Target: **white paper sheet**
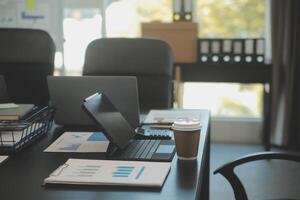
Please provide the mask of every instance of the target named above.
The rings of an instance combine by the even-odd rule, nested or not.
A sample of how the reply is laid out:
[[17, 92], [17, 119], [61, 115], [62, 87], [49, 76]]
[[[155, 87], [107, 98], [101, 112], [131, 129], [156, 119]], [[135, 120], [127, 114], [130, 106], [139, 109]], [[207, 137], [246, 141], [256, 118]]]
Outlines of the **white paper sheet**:
[[200, 110], [194, 109], [184, 109], [180, 110], [151, 110], [145, 119], [144, 124], [168, 124], [172, 123], [177, 120], [183, 119], [196, 119], [200, 120]]
[[102, 132], [66, 132], [62, 135], [46, 149], [45, 148], [44, 152], [75, 152], [79, 153], [88, 152], [106, 152], [107, 148], [108, 148], [109, 142]]
[[45, 183], [68, 184], [91, 185], [103, 185], [136, 186], [140, 186], [161, 187], [163, 184], [169, 172], [171, 167], [170, 163], [164, 162], [150, 162], [128, 161], [119, 161], [97, 160], [73, 159], [69, 159], [66, 163], [53, 172], [49, 177], [44, 180]]
[[8, 157], [9, 156], [0, 156], [0, 164], [5, 161]]
[[[13, 146], [19, 144], [19, 143], [24, 141], [32, 136], [32, 134], [36, 133], [36, 131], [37, 131], [45, 125], [42, 123], [34, 123], [22, 131], [1, 131], [0, 134], [0, 145], [3, 146]], [[30, 132], [30, 130], [37, 130], [34, 132]]]

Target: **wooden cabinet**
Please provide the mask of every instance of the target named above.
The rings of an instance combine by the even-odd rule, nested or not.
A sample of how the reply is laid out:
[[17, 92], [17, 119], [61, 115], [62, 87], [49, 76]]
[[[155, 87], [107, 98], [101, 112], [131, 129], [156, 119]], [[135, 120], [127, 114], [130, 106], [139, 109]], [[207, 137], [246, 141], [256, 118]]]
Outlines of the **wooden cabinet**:
[[172, 48], [174, 57], [174, 63], [195, 63], [197, 60], [197, 49], [198, 27], [198, 23], [186, 22], [165, 23], [155, 22], [150, 23], [142, 23], [142, 37], [147, 37], [158, 38], [164, 40], [169, 43]]

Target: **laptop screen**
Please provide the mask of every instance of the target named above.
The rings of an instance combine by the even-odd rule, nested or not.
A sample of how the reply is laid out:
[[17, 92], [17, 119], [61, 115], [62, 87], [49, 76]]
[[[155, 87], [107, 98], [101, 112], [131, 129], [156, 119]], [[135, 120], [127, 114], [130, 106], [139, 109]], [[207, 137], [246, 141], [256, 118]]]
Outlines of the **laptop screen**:
[[128, 145], [130, 141], [135, 135], [135, 131], [124, 117], [116, 108], [110, 100], [102, 93], [97, 93], [87, 98], [83, 104], [83, 108], [98, 126], [103, 128], [104, 132], [111, 142], [117, 146], [118, 148], [123, 149]]
[[70, 76], [48, 76], [48, 84], [51, 102], [52, 106], [56, 109], [54, 119], [56, 124], [71, 126], [94, 126], [93, 121], [85, 114], [81, 108], [82, 103], [86, 97], [96, 93], [96, 92], [105, 94], [128, 121], [133, 128], [139, 127], [139, 107], [137, 83], [136, 77], [124, 76], [80, 76], [76, 77]]

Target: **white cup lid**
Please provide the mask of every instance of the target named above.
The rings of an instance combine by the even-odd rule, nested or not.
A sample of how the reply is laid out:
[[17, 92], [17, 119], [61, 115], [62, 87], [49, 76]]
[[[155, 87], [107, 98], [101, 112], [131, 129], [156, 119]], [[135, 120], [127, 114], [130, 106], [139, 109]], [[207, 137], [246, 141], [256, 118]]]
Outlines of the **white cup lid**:
[[185, 131], [191, 131], [200, 130], [201, 126], [199, 120], [195, 119], [189, 119], [185, 120], [179, 120], [174, 122], [172, 126], [173, 131], [174, 130]]

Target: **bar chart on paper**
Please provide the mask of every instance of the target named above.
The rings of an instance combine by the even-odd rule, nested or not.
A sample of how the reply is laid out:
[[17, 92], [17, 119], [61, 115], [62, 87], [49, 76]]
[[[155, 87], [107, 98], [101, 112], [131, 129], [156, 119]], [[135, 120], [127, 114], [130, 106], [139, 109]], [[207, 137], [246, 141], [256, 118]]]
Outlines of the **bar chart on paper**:
[[[112, 177], [124, 178], [128, 178], [129, 176], [133, 174], [135, 167], [131, 166], [117, 166], [115, 171], [112, 173]], [[136, 172], [136, 176], [135, 174], [134, 179], [139, 179], [143, 172], [144, 172], [145, 168], [145, 166], [141, 166]]]
[[45, 183], [60, 184], [100, 185], [138, 186], [161, 187], [169, 172], [171, 166], [170, 163], [160, 162], [148, 162], [126, 161], [93, 160], [73, 159], [69, 159], [65, 164], [61, 166], [56, 170], [46, 179], [45, 178]]
[[46, 149], [45, 148], [44, 152], [75, 152], [79, 153], [86, 152], [86, 153], [93, 152], [106, 152], [107, 148], [108, 148], [109, 142], [108, 140], [102, 132], [66, 132], [62, 135], [55, 141]]

